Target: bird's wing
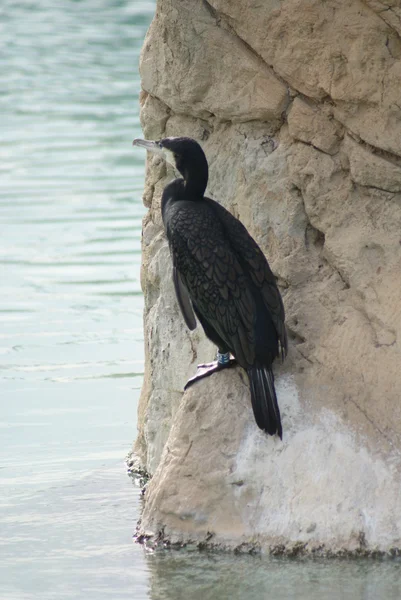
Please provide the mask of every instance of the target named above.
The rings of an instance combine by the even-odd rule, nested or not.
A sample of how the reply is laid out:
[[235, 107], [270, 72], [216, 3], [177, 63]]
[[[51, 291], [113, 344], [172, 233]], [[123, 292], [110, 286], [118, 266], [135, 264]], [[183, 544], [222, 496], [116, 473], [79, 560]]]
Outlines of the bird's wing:
[[192, 208], [187, 211], [182, 209], [171, 218], [167, 229], [167, 233], [174, 263], [182, 281], [198, 311], [225, 343], [240, 364], [246, 365], [254, 363], [254, 326], [256, 318], [255, 303], [246, 276], [229, 243], [225, 240], [221, 225], [212, 212], [206, 208], [195, 214]]
[[276, 283], [276, 279], [270, 268], [266, 259], [263, 253], [257, 244], [240, 221], [236, 218], [222, 206], [209, 198], [205, 198], [206, 201], [212, 208], [222, 224], [224, 232], [237, 255], [239, 262], [250, 275], [254, 284], [260, 289], [265, 305], [269, 312], [275, 326], [280, 344], [280, 354], [283, 361], [285, 357], [288, 349], [287, 333], [284, 322], [285, 318], [284, 308], [281, 296]]
[[177, 299], [183, 316], [186, 324], [189, 329], [193, 331], [196, 327], [196, 320], [188, 291], [185, 286], [177, 269], [176, 266], [173, 266], [173, 280]]

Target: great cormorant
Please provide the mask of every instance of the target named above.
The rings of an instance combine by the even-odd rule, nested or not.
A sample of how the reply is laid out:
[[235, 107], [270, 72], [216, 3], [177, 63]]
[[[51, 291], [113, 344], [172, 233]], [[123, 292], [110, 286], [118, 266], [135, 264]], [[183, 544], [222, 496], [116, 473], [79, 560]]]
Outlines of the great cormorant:
[[196, 326], [195, 314], [209, 339], [218, 347], [218, 362], [199, 366], [197, 375], [188, 382], [187, 386], [198, 379], [236, 362], [248, 372], [253, 410], [257, 426], [271, 435], [277, 434], [282, 437], [281, 419], [275, 391], [272, 364], [278, 355], [283, 360], [287, 352], [287, 339], [284, 321], [284, 307], [274, 276], [261, 250], [242, 224], [222, 206], [204, 195], [208, 180], [208, 164], [202, 148], [195, 140], [185, 137], [169, 137], [158, 141], [134, 140], [133, 144], [160, 155], [183, 175], [168, 184], [163, 191], [161, 206], [163, 221], [172, 256], [175, 292], [186, 324], [192, 331]]

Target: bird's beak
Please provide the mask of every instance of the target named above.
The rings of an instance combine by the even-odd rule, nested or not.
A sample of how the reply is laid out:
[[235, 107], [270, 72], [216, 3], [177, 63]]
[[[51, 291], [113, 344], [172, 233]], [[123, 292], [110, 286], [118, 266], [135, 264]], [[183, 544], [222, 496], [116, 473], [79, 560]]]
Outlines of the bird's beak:
[[166, 162], [170, 164], [176, 169], [176, 160], [173, 152], [170, 150], [162, 146], [160, 146], [160, 142], [156, 141], [137, 139], [132, 142], [134, 146], [142, 147], [151, 152], [163, 158]]
[[149, 140], [138, 139], [134, 139], [133, 144], [133, 146], [143, 147], [144, 148], [152, 153], [160, 155], [164, 157], [164, 149], [159, 146], [158, 142]]

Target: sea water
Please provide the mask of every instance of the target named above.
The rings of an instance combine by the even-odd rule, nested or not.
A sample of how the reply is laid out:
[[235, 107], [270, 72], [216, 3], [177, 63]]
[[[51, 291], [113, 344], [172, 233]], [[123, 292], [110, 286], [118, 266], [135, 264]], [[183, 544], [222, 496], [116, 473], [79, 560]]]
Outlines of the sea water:
[[136, 412], [143, 371], [142, 295], [139, 282], [141, 221], [145, 211], [141, 201], [145, 157], [142, 150], [131, 148], [132, 139], [140, 135], [138, 98], [140, 87], [138, 64], [140, 48], [155, 8], [154, 1], [126, 0], [3, 0], [0, 7], [0, 227], [0, 600], [142, 599], [302, 599], [347, 598], [358, 600], [401, 598], [401, 566], [396, 560], [382, 561], [288, 559], [201, 552], [191, 549], [149, 551], [132, 541], [140, 510], [140, 494], [127, 475], [124, 460], [136, 435]]

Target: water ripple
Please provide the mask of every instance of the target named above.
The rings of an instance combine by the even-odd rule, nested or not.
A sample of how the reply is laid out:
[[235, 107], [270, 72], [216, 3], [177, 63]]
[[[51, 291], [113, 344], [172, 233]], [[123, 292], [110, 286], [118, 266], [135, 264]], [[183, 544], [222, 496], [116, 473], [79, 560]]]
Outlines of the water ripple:
[[[137, 493], [125, 476], [123, 460], [135, 435], [136, 409], [143, 369], [142, 295], [139, 283], [144, 157], [132, 150], [131, 139], [140, 135], [138, 108], [139, 78], [137, 67], [140, 47], [155, 7], [153, 1], [125, 0], [39, 0], [4, 0], [0, 7], [0, 101], [2, 140], [0, 148], [0, 264], [2, 275], [0, 279], [0, 482], [2, 489], [0, 500], [0, 596], [9, 600], [71, 598], [132, 598], [132, 584], [146, 596], [145, 571], [141, 549], [131, 546]], [[133, 559], [139, 568], [125, 586]]]

